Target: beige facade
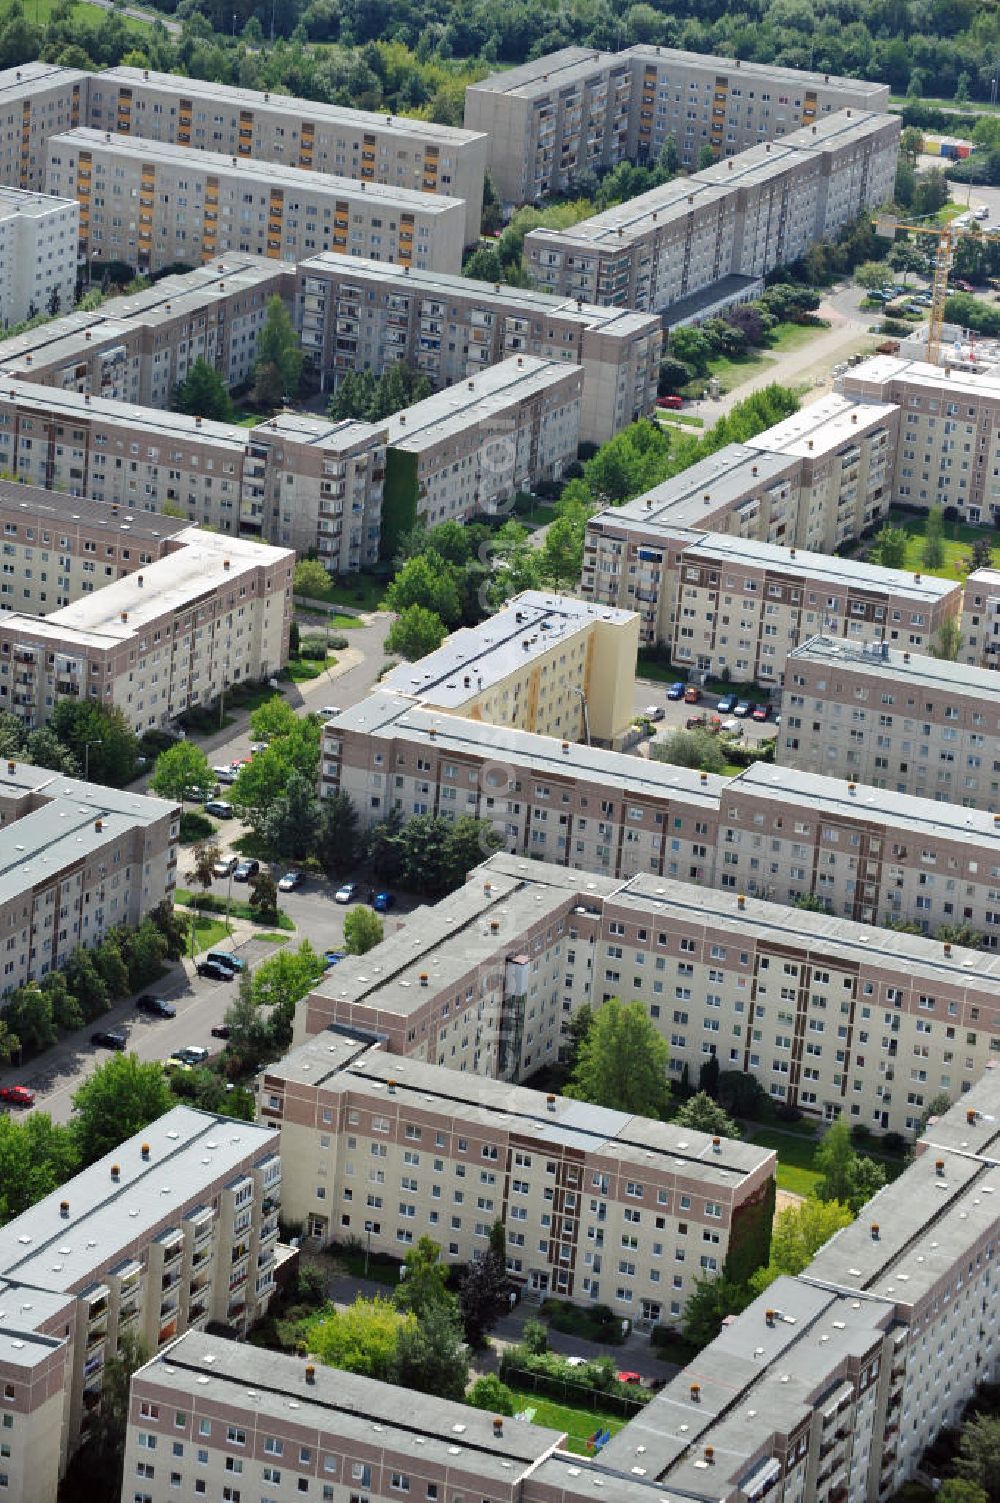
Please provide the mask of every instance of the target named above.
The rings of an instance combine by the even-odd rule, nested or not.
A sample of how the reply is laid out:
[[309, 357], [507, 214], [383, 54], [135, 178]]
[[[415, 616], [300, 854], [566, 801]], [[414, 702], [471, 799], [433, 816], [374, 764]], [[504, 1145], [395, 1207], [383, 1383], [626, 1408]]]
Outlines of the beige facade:
[[740, 282], [753, 283], [777, 266], [793, 263], [817, 241], [832, 237], [862, 212], [892, 199], [900, 126], [895, 116], [845, 109], [798, 130], [780, 142], [757, 145], [689, 177], [677, 178], [565, 230], [534, 229], [525, 238], [525, 259], [533, 279], [545, 291], [609, 305], [665, 312], [680, 305], [689, 318], [697, 294], [715, 306], [720, 282], [734, 277], [733, 300], [746, 296]]
[[[230, 255], [186, 273], [165, 277], [141, 292], [108, 299], [97, 310], [67, 313], [43, 326], [0, 341], [0, 370], [31, 382], [134, 404], [169, 409], [176, 388], [199, 358], [215, 368], [231, 388], [250, 381], [257, 356], [257, 338], [266, 320], [268, 300], [277, 295], [290, 302], [294, 281], [294, 266], [251, 256]], [[75, 231], [66, 265], [75, 286]]]
[[[600, 1302], [644, 1328], [680, 1317], [696, 1279], [722, 1272], [730, 1249], [746, 1239], [745, 1228], [771, 1216], [776, 1156], [766, 1149], [693, 1131], [387, 1054], [372, 1043], [323, 1032], [265, 1071], [257, 1094], [261, 1121], [281, 1128], [284, 1213], [320, 1245], [366, 1234], [373, 1248], [399, 1257], [424, 1235], [439, 1243], [446, 1263], [469, 1263], [486, 1249], [495, 1222], [505, 1226], [508, 1275], [530, 1295]], [[530, 959], [508, 960], [508, 970], [529, 971]]]
[[86, 115], [86, 96], [90, 75], [80, 69], [35, 61], [0, 71], [0, 183], [33, 191], [49, 191], [46, 179], [46, 146], [50, 136], [78, 126]]
[[465, 244], [474, 245], [479, 239], [487, 143], [485, 135], [427, 121], [351, 109], [299, 98], [121, 66], [89, 79], [87, 124], [95, 128], [227, 155], [239, 155], [327, 174], [460, 199], [465, 202]]
[[17, 380], [0, 378], [0, 470], [22, 482], [122, 507], [132, 515], [168, 507], [227, 536], [256, 538], [304, 552], [314, 547], [332, 569], [345, 573], [377, 560], [385, 453], [385, 427], [347, 420], [340, 422], [285, 411], [254, 428], [217, 422]]
[[774, 140], [844, 108], [880, 112], [888, 109], [889, 91], [887, 85], [650, 45], [637, 45], [618, 54], [571, 46], [485, 78], [466, 89], [465, 126], [488, 133], [490, 171], [504, 200], [518, 204], [567, 189], [583, 174], [603, 171], [623, 161], [652, 162], [672, 135], [682, 167], [693, 169], [703, 146], [726, 158], [762, 142]]
[[[560, 479], [577, 455], [584, 374], [579, 367], [517, 355], [388, 418], [385, 497], [392, 497], [394, 529], [419, 522], [430, 527], [446, 520], [464, 520], [478, 513], [496, 514], [511, 508], [515, 494], [532, 490], [538, 483]], [[395, 552], [392, 538], [383, 541], [383, 556]], [[390, 522], [388, 498], [384, 518], [387, 529]]]
[[610, 745], [624, 733], [632, 719], [632, 702], [639, 623], [634, 612], [598, 609], [573, 597], [527, 590], [509, 600], [502, 609], [476, 627], [454, 631], [438, 650], [415, 662], [399, 665], [381, 681], [384, 688], [444, 714], [571, 740], [584, 739]]
[[80, 201], [80, 260], [122, 260], [145, 274], [179, 262], [206, 262], [221, 254], [239, 253], [296, 261], [330, 248], [376, 260], [459, 273], [465, 232], [465, 206], [460, 199], [306, 170], [302, 168], [214, 152], [194, 152], [184, 146], [81, 127], [49, 138], [47, 149], [46, 190]]
[[975, 373], [889, 356], [876, 356], [843, 374], [837, 387], [852, 400], [892, 402], [901, 409], [896, 452], [892, 469], [892, 502], [915, 508], [954, 507], [964, 521], [992, 526], [1000, 515], [1000, 442], [996, 420], [1000, 407], [1000, 379], [994, 371]]
[[334, 384], [348, 371], [365, 368], [377, 374], [401, 360], [423, 372], [436, 388], [451, 386], [517, 354], [582, 367], [584, 374], [581, 439], [600, 444], [654, 406], [663, 333], [655, 315], [607, 309], [505, 286], [375, 263], [330, 252], [310, 258], [299, 266], [296, 320], [303, 346]]
[[297, 1359], [213, 1342], [194, 1332], [148, 1364], [132, 1382], [123, 1503], [164, 1503], [188, 1482], [192, 1447], [200, 1480], [231, 1491], [234, 1471], [248, 1490], [264, 1485], [278, 1503], [289, 1503], [303, 1492], [336, 1503], [343, 1489], [382, 1501], [404, 1494], [442, 1500], [447, 1496], [487, 1497], [500, 1503], [584, 1503], [600, 1486], [619, 1503], [641, 1503], [653, 1493], [707, 1503], [753, 1503], [771, 1493], [789, 1503], [859, 1503], [893, 1494], [917, 1469], [923, 1452], [944, 1425], [955, 1424], [979, 1383], [995, 1381], [999, 1365], [995, 1300], [997, 1091], [989, 1076], [959, 1105], [929, 1125], [913, 1164], [870, 1202], [856, 1222], [825, 1245], [797, 1278], [782, 1277], [735, 1319], [592, 1459], [569, 1452], [558, 1434], [409, 1394], [406, 1426], [398, 1424], [400, 1390]]
[[79, 210], [75, 200], [56, 198], [10, 187], [0, 187], [0, 326], [12, 325], [72, 305], [76, 292], [75, 249], [78, 233]]
[[11, 1496], [51, 1503], [67, 1460], [85, 1436], [104, 1383], [105, 1368], [127, 1331], [154, 1353], [167, 1347], [180, 1333], [216, 1320], [242, 1333], [266, 1312], [273, 1286], [281, 1180], [277, 1133], [266, 1127], [242, 1122], [234, 1135], [232, 1121], [178, 1106], [6, 1225], [0, 1232], [0, 1295], [0, 1359], [2, 1432], [6, 1448], [0, 1471], [24, 1478], [27, 1487]]
[[970, 572], [966, 578], [958, 657], [960, 662], [982, 668], [995, 668], [1000, 647], [1000, 571], [988, 568]]
[[891, 649], [877, 640], [859, 645], [816, 637], [789, 654], [776, 756], [779, 764], [823, 773], [940, 801], [991, 810], [1000, 805], [1000, 770], [993, 755], [1000, 728], [1000, 683], [990, 670]]
[[[64, 777], [39, 767], [6, 761], [0, 779], [0, 925], [6, 937], [0, 980], [0, 998], [60, 967], [77, 946], [98, 946], [108, 930], [118, 925], [134, 927], [165, 899], [171, 899], [176, 882], [180, 808], [163, 800]], [[10, 672], [10, 659], [0, 650], [4, 672]]]

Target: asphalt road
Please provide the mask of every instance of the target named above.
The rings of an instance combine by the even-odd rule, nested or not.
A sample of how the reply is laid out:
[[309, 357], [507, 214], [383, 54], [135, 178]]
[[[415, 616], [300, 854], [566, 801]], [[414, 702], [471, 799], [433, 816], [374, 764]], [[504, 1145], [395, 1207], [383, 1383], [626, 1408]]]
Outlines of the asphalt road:
[[[682, 701], [672, 701], [665, 699], [669, 684], [647, 679], [636, 679], [634, 706], [636, 713], [655, 705], [662, 708], [664, 712], [663, 720], [656, 722], [656, 739], [661, 740], [679, 729], [685, 729], [687, 719], [705, 712], [715, 714], [719, 696], [703, 690], [701, 700], [696, 704], [687, 704]], [[768, 722], [755, 722], [749, 717], [741, 720], [745, 741], [754, 742], [772, 738], [777, 733], [773, 717]]]

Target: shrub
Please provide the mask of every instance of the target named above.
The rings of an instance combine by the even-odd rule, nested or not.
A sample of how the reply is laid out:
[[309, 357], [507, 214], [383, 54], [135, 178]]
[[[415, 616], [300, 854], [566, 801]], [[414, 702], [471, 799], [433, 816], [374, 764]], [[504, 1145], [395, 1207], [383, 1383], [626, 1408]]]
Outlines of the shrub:
[[325, 634], [311, 633], [301, 638], [299, 652], [301, 658], [324, 661], [327, 653], [327, 640]]
[[545, 1325], [539, 1320], [531, 1319], [525, 1322], [522, 1335], [522, 1343], [527, 1351], [533, 1355], [541, 1355], [548, 1351], [548, 1335]]
[[512, 1390], [494, 1374], [486, 1374], [473, 1383], [465, 1395], [465, 1402], [473, 1407], [492, 1412], [498, 1415], [512, 1416], [515, 1411], [515, 1399]]

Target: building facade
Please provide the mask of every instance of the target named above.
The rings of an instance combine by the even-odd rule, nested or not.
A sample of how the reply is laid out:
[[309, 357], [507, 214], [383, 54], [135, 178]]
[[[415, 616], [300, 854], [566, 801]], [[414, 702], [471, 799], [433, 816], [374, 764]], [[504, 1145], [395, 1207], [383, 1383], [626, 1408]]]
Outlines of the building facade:
[[481, 375], [488, 367], [518, 355], [583, 367], [584, 377], [580, 439], [600, 444], [652, 408], [656, 397], [663, 329], [655, 315], [603, 308], [505, 286], [376, 263], [331, 252], [304, 260], [299, 269], [295, 316], [303, 347], [334, 384], [348, 371], [366, 369], [378, 374], [400, 360], [421, 371], [439, 389]]
[[900, 129], [897, 117], [845, 108], [778, 141], [755, 146], [688, 177], [677, 178], [564, 230], [533, 229], [525, 237], [525, 260], [534, 281], [546, 292], [610, 305], [669, 313], [675, 307], [692, 317], [699, 295], [715, 308], [722, 279], [733, 278], [732, 301], [744, 299], [743, 284], [756, 286], [768, 271], [799, 259], [815, 242], [832, 237], [860, 214], [892, 198]]
[[178, 262], [207, 262], [220, 254], [239, 253], [295, 261], [331, 248], [371, 259], [459, 273], [465, 232], [465, 205], [458, 199], [217, 152], [193, 152], [185, 146], [81, 127], [48, 138], [46, 175], [47, 191], [78, 199], [80, 207], [79, 260], [121, 260], [147, 275]]
[[465, 126], [488, 134], [488, 167], [504, 200], [518, 205], [568, 189], [582, 175], [612, 168], [622, 161], [653, 162], [669, 137], [673, 137], [682, 167], [691, 170], [706, 145], [723, 157], [784, 136], [845, 108], [882, 113], [888, 109], [887, 85], [650, 45], [638, 45], [617, 54], [572, 46], [490, 76], [466, 88]]
[[465, 204], [465, 243], [472, 246], [479, 240], [487, 143], [485, 135], [416, 118], [398, 117], [120, 65], [89, 79], [87, 123], [95, 129], [187, 146], [197, 150], [248, 157], [327, 174], [463, 200]]
[[281, 1180], [277, 1133], [269, 1128], [177, 1107], [0, 1229], [0, 1294], [0, 1375], [5, 1477], [17, 1479], [14, 1495], [25, 1503], [51, 1503], [67, 1460], [85, 1438], [103, 1387], [106, 1367], [126, 1333], [140, 1339], [152, 1354], [167, 1347], [179, 1334], [216, 1321], [242, 1333], [266, 1312], [274, 1282]]
[[966, 578], [958, 658], [963, 663], [983, 668], [994, 668], [998, 662], [997, 653], [1000, 648], [1000, 571], [989, 568], [971, 571]]
[[791, 652], [787, 663], [782, 722], [776, 750], [778, 763], [968, 807], [993, 810], [1000, 801], [1000, 770], [992, 756], [1000, 726], [1000, 686], [993, 671], [896, 650], [878, 641], [857, 645], [818, 636]]
[[[231, 389], [250, 382], [256, 361], [258, 336], [266, 320], [270, 298], [280, 296], [290, 303], [294, 282], [294, 266], [248, 256], [231, 255], [186, 273], [165, 277], [140, 292], [106, 300], [97, 310], [71, 312], [38, 328], [0, 340], [0, 370], [27, 381], [133, 404], [167, 409], [172, 405], [176, 388], [200, 358], [217, 370]], [[74, 284], [75, 232], [66, 264]], [[72, 291], [63, 304], [72, 302]]]
[[424, 1235], [439, 1243], [446, 1263], [470, 1263], [487, 1248], [494, 1224], [504, 1224], [509, 1275], [530, 1297], [602, 1302], [643, 1329], [680, 1317], [696, 1279], [721, 1272], [729, 1256], [751, 1262], [766, 1249], [773, 1212], [775, 1155], [759, 1147], [467, 1074], [388, 1054], [370, 1042], [322, 1033], [267, 1069], [259, 1086], [259, 1117], [281, 1130], [284, 1211], [321, 1246], [365, 1233], [373, 1248], [399, 1257]]
[[108, 930], [118, 925], [134, 927], [164, 900], [172, 900], [177, 869], [180, 808], [166, 801], [61, 776], [36, 766], [7, 761], [0, 782], [0, 924], [7, 935], [0, 998], [60, 967], [77, 946], [98, 946]]
[[601, 611], [575, 597], [530, 590], [511, 598], [502, 609], [476, 627], [453, 631], [439, 649], [412, 663], [401, 663], [381, 680], [384, 689], [446, 715], [572, 740], [583, 739], [609, 745], [620, 739], [631, 722], [639, 622], [633, 611]]
[[47, 142], [50, 136], [75, 127], [85, 119], [87, 90], [90, 75], [83, 70], [34, 60], [0, 72], [0, 183], [35, 192], [47, 192], [46, 169]]
[[447, 520], [466, 520], [477, 514], [496, 514], [512, 508], [514, 497], [542, 483], [560, 479], [577, 456], [584, 376], [581, 368], [527, 356], [513, 356], [388, 418], [386, 466], [382, 515], [382, 556], [394, 557], [399, 536], [418, 522], [430, 527]]
[[78, 233], [79, 208], [74, 200], [60, 199], [4, 186], [0, 191], [0, 325], [7, 326], [72, 305], [76, 291], [75, 249]]

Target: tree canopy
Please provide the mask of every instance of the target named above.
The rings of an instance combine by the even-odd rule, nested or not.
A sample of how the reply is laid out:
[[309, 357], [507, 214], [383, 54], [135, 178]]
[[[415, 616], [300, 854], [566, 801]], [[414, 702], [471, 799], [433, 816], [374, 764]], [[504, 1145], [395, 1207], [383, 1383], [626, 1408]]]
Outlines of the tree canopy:
[[130, 1053], [113, 1056], [79, 1086], [72, 1097], [74, 1113], [72, 1124], [83, 1165], [91, 1163], [168, 1111], [175, 1104], [160, 1062], [141, 1062], [136, 1055]]
[[576, 1064], [566, 1094], [591, 1103], [654, 1118], [661, 1118], [666, 1112], [670, 1094], [667, 1076], [668, 1046], [651, 1021], [642, 1003], [635, 1001], [625, 1005], [618, 998], [611, 998], [594, 1012], [590, 1028], [578, 1047]]

